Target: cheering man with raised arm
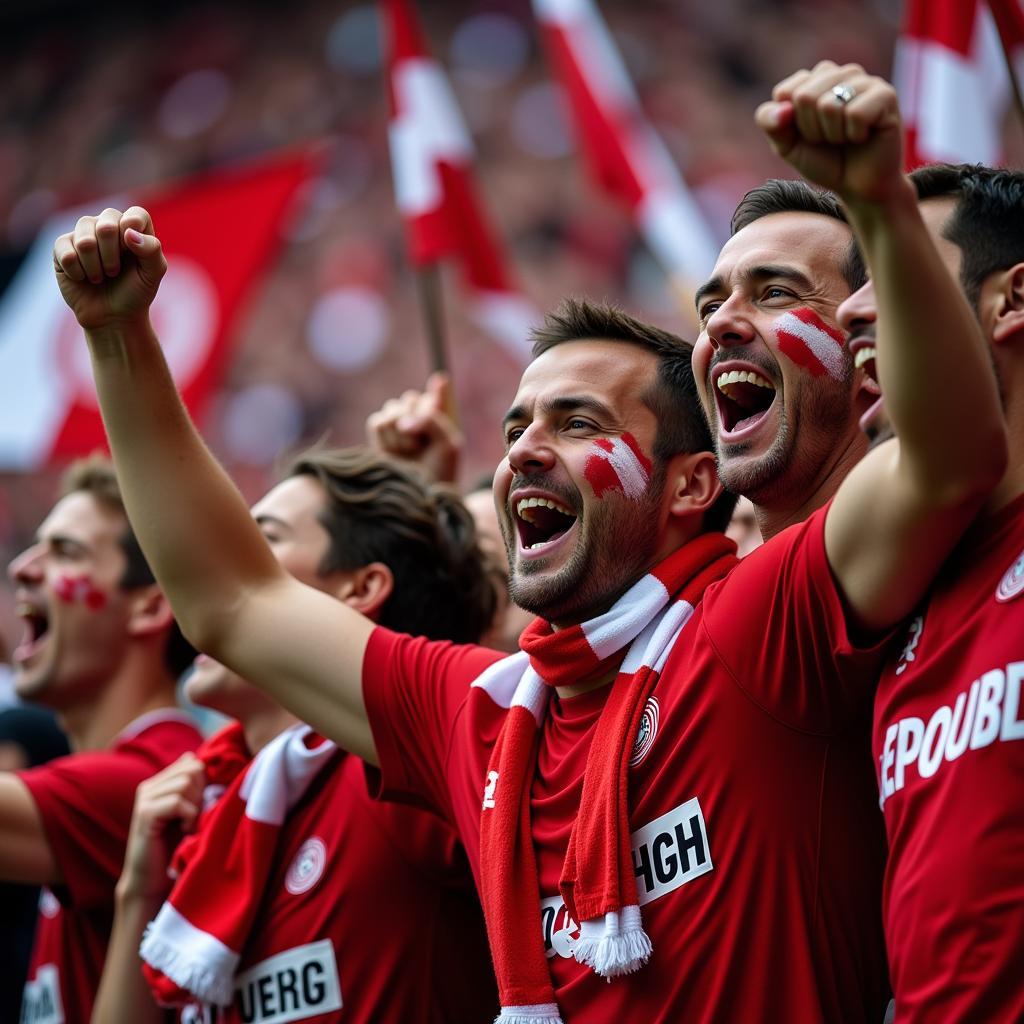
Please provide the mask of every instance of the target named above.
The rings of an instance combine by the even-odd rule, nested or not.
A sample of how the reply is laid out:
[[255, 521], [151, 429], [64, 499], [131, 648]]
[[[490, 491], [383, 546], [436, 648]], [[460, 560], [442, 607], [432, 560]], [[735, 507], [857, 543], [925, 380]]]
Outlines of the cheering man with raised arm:
[[[187, 632], [199, 646], [277, 697], [296, 714], [381, 768], [383, 789], [425, 804], [455, 824], [466, 845], [482, 896], [505, 1021], [596, 1023], [610, 1020], [879, 1021], [888, 997], [877, 905], [880, 858], [863, 843], [864, 819], [844, 801], [871, 786], [864, 742], [880, 639], [911, 609], [1003, 470], [1006, 444], [990, 367], [972, 317], [935, 251], [900, 168], [899, 120], [892, 88], [857, 69], [824, 65], [782, 84], [758, 117], [776, 146], [805, 173], [839, 192], [860, 235], [885, 315], [877, 360], [898, 437], [855, 468], [830, 505], [772, 538], [733, 571], [732, 546], [720, 533], [728, 518], [689, 366], [689, 345], [614, 311], [573, 302], [548, 319], [505, 420], [506, 455], [495, 476], [495, 497], [508, 546], [514, 599], [539, 615], [510, 659], [481, 648], [434, 643], [388, 632], [288, 577], [272, 557], [237, 493], [201, 444], [177, 396], [146, 313], [165, 267], [158, 240], [144, 210], [106, 211], [57, 241], [54, 258], [62, 291], [86, 330], [103, 411], [137, 528]], [[755, 298], [801, 312], [819, 299], [786, 275]], [[776, 251], [730, 282], [761, 281], [793, 255]], [[749, 292], [725, 290], [713, 300], [743, 325]], [[766, 656], [750, 664], [754, 637]]]

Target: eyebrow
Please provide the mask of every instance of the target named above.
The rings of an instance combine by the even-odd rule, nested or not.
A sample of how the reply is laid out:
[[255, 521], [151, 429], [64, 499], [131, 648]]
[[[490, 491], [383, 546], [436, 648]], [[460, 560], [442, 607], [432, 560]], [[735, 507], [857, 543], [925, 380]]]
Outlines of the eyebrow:
[[[765, 264], [749, 268], [740, 274], [740, 281], [744, 283], [754, 283], [771, 279], [781, 279], [792, 283], [804, 290], [809, 290], [812, 286], [811, 280], [803, 273], [790, 266], [785, 265]], [[722, 276], [716, 275], [710, 279], [698, 289], [695, 295], [695, 305], [698, 310], [702, 299], [709, 293], [721, 292], [725, 290], [725, 283]]]
[[[541, 404], [541, 412], [545, 414], [561, 412], [569, 412], [577, 410], [588, 410], [604, 417], [612, 417], [612, 412], [609, 407], [597, 399], [589, 396], [578, 396], [570, 395], [552, 399]], [[509, 409], [502, 421], [504, 427], [511, 422], [520, 421], [528, 418], [525, 405], [516, 405]]]

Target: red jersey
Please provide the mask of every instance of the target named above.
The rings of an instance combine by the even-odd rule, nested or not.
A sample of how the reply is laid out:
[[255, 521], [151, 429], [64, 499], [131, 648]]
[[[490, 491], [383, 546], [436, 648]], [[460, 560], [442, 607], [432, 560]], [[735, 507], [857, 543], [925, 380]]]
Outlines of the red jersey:
[[266, 1024], [349, 1022], [353, 1024], [472, 1024], [491, 1020], [497, 1011], [497, 996], [480, 905], [472, 886], [465, 854], [453, 830], [434, 815], [411, 807], [377, 802], [369, 796], [363, 761], [339, 751], [287, 817], [278, 858], [237, 970], [233, 1006], [219, 1011], [195, 1004], [182, 1010], [181, 1023]]
[[898, 1021], [1024, 1021], [1024, 741], [1024, 712], [1021, 689], [1024, 678], [1024, 496], [973, 526], [940, 573], [920, 614], [913, 619], [902, 649], [895, 650], [882, 675], [876, 698], [873, 743], [890, 852], [884, 888], [884, 916]]
[[[881, 1022], [889, 998], [879, 901], [884, 844], [871, 775], [869, 734], [871, 698], [882, 655], [878, 649], [858, 650], [847, 635], [844, 612], [824, 555], [823, 512], [785, 532], [745, 558], [726, 579], [712, 585], [678, 639], [645, 711], [630, 763], [630, 813], [634, 867], [645, 930], [653, 942], [652, 960], [639, 972], [607, 982], [570, 956], [578, 932], [557, 891], [572, 822], [579, 806], [585, 761], [608, 687], [563, 701], [553, 693], [542, 730], [530, 804], [541, 892], [543, 936], [558, 1004], [566, 1024], [703, 1021]], [[378, 628], [372, 635], [365, 660], [364, 695], [381, 762], [382, 787], [390, 794], [419, 800], [456, 823], [478, 874], [480, 813], [489, 757], [505, 714], [476, 677], [502, 656], [495, 651], [408, 638]]]
[[189, 715], [171, 708], [143, 714], [118, 735], [110, 749], [72, 754], [19, 773], [37, 805], [52, 853], [64, 879], [62, 886], [42, 890], [35, 943], [23, 1000], [22, 1020], [38, 1024], [87, 1024], [102, 971], [113, 917], [114, 888], [121, 873], [137, 785], [200, 744], [201, 737]]

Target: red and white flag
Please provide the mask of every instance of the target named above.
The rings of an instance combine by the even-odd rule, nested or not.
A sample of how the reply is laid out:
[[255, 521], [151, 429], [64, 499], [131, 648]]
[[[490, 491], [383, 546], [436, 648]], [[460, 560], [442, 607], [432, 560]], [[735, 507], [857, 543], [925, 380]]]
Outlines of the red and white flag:
[[381, 0], [388, 45], [388, 79], [391, 110], [389, 137], [396, 202], [406, 224], [411, 262], [418, 268], [449, 258], [457, 259], [468, 294], [470, 316], [522, 361], [529, 357], [528, 329], [540, 319], [535, 308], [516, 287], [477, 196], [472, 177], [474, 147], [445, 74], [429, 53], [409, 0]]
[[716, 261], [719, 245], [666, 148], [645, 115], [614, 42], [592, 0], [533, 0], [533, 9], [543, 31], [555, 72], [570, 102], [580, 144], [594, 179], [605, 191], [626, 204], [649, 248], [677, 284], [685, 287], [707, 276]]
[[[280, 245], [282, 222], [298, 190], [313, 170], [313, 155], [304, 153], [186, 180], [169, 190], [133, 196], [121, 205], [141, 205], [148, 208], [168, 259], [168, 269], [150, 313], [178, 387], [193, 417], [199, 420], [226, 366], [234, 325], [247, 295]], [[52, 249], [56, 236], [72, 229], [80, 213], [94, 213], [120, 201], [107, 199], [52, 217], [44, 226], [0, 300], [0, 467], [22, 471], [106, 448], [106, 437], [98, 407], [87, 350], [81, 330], [61, 296], [53, 276]]]
[[906, 0], [903, 34], [897, 44], [894, 73], [906, 134], [906, 165], [908, 169], [932, 162], [978, 162], [995, 166], [1002, 160], [1001, 127], [1012, 94], [1000, 37], [1000, 32], [1019, 76], [1024, 68], [1024, 13], [1018, 0]]

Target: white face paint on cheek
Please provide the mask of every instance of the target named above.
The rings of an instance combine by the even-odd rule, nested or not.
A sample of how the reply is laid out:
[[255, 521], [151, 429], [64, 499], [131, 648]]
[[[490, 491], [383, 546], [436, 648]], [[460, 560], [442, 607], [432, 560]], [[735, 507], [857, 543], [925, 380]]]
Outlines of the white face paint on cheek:
[[827, 375], [838, 381], [843, 379], [847, 371], [848, 358], [842, 333], [822, 319], [816, 312], [808, 307], [802, 307], [785, 313], [775, 321], [774, 331], [780, 351], [794, 363], [814, 376]]
[[618, 490], [631, 500], [637, 500], [645, 494], [650, 478], [652, 466], [633, 435], [626, 433], [619, 437], [595, 441], [592, 446], [592, 453], [585, 464], [584, 475], [591, 486], [596, 497], [601, 498], [610, 490]]

